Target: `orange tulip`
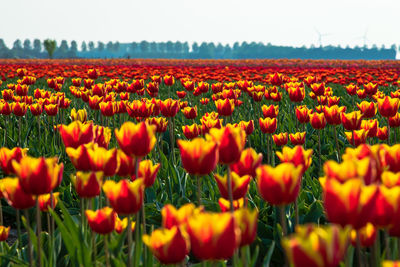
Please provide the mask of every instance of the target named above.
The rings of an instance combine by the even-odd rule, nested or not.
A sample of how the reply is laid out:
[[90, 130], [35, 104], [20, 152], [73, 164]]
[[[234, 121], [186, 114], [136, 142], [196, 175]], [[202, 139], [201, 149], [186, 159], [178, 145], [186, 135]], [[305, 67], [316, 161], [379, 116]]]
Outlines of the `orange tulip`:
[[398, 213], [400, 200], [400, 187], [396, 186], [388, 189], [385, 185], [380, 185], [378, 188], [378, 193], [376, 198], [374, 202], [374, 208], [370, 212], [372, 217], [371, 221], [375, 226], [382, 227], [387, 227], [392, 224], [396, 214]]
[[91, 171], [92, 169], [90, 162], [89, 154], [89, 150], [93, 149], [94, 144], [92, 143], [88, 143], [90, 144], [81, 145], [77, 148], [68, 147], [66, 148], [66, 152], [75, 168], [78, 170], [83, 171]]
[[21, 117], [25, 115], [27, 111], [28, 105], [26, 105], [26, 103], [15, 102], [11, 104], [11, 107], [13, 114], [19, 117]]
[[188, 203], [177, 209], [173, 206], [169, 204], [167, 204], [163, 207], [161, 211], [162, 219], [162, 226], [165, 228], [170, 229], [175, 226], [184, 226], [186, 225], [189, 218], [190, 217], [195, 214], [203, 211], [203, 207], [196, 208], [196, 206], [192, 203]]
[[[115, 223], [115, 227], [114, 230], [119, 234], [120, 234], [127, 228], [128, 222], [128, 218], [126, 217], [122, 220], [117, 216]], [[131, 228], [132, 232], [134, 232], [136, 224], [136, 222], [132, 221], [131, 222]]]
[[166, 118], [162, 117], [154, 117], [146, 119], [146, 122], [150, 125], [155, 125], [156, 127], [156, 132], [158, 133], [162, 133], [166, 131], [167, 129], [168, 124], [168, 120]]
[[40, 210], [43, 212], [48, 212], [49, 208], [53, 207], [53, 208], [57, 206], [59, 199], [60, 192], [55, 192], [54, 194], [53, 192], [53, 197], [52, 199], [51, 194], [48, 194], [40, 195], [38, 198]]
[[28, 149], [23, 149], [19, 147], [16, 147], [12, 149], [8, 149], [7, 147], [3, 147], [1, 148], [0, 149], [0, 165], [2, 169], [5, 174], [10, 174], [15, 173], [15, 171], [12, 162], [15, 161], [19, 163], [22, 158], [26, 156], [27, 150]]
[[52, 158], [34, 158], [27, 156], [22, 158], [20, 162], [13, 161], [13, 167], [17, 176], [19, 177], [20, 184], [22, 188], [26, 193], [36, 195], [40, 195], [49, 193], [56, 187], [61, 183], [63, 172], [64, 167], [63, 163], [57, 164], [58, 159], [56, 157]]
[[254, 129], [254, 124], [253, 120], [249, 120], [251, 121], [240, 121], [238, 124], [239, 127], [244, 130], [247, 136], [251, 135], [253, 133]]
[[351, 232], [351, 242], [353, 246], [357, 246], [357, 235], [359, 236], [360, 242], [361, 247], [368, 247], [372, 246], [376, 239], [377, 235], [377, 229], [373, 224], [369, 223], [367, 225], [357, 231], [358, 230], [353, 229]]
[[96, 233], [105, 235], [111, 233], [114, 229], [117, 216], [117, 214], [113, 209], [108, 207], [103, 208], [95, 211], [91, 210], [86, 210], [85, 213], [86, 217], [87, 217], [90, 228]]
[[258, 210], [254, 210], [252, 211], [246, 208], [242, 208], [234, 212], [234, 216], [236, 220], [241, 231], [241, 236], [240, 240], [241, 240], [240, 246], [244, 246], [249, 245], [254, 241], [257, 233], [258, 214]]
[[400, 172], [395, 173], [390, 171], [384, 171], [381, 176], [381, 180], [383, 185], [384, 185], [388, 188], [391, 188], [396, 186], [400, 186]]
[[305, 142], [306, 132], [297, 132], [293, 134], [291, 133], [289, 134], [289, 138], [292, 144], [296, 146], [300, 146], [304, 144]]
[[119, 145], [122, 150], [129, 156], [142, 157], [146, 156], [153, 148], [156, 142], [155, 131], [156, 127], [151, 125], [151, 126], [144, 122], [141, 122], [137, 124], [130, 122], [125, 122], [119, 130], [115, 128], [115, 135]]
[[219, 115], [224, 116], [231, 116], [233, 112], [235, 107], [234, 100], [232, 99], [220, 99], [216, 101], [215, 100], [215, 104]]
[[276, 146], [283, 146], [287, 144], [288, 140], [288, 133], [285, 132], [285, 133], [274, 134], [272, 137], [274, 142]]
[[395, 116], [398, 110], [400, 102], [400, 99], [396, 98], [392, 98], [388, 96], [385, 96], [385, 97], [381, 99], [377, 99], [379, 113], [384, 117], [390, 118], [391, 117]]
[[276, 118], [278, 116], [279, 112], [279, 105], [263, 105], [262, 108], [262, 112], [265, 119], [267, 117], [272, 118]]
[[325, 117], [324, 113], [318, 113], [316, 112], [310, 115], [310, 120], [311, 126], [315, 129], [321, 130], [321, 129], [325, 128], [327, 121]]
[[237, 226], [233, 214], [229, 213], [199, 213], [190, 217], [188, 220], [187, 230], [190, 237], [190, 241], [193, 253], [196, 258], [203, 260], [210, 260], [227, 259], [231, 258], [240, 242], [240, 230]]
[[110, 203], [114, 210], [119, 214], [134, 214], [139, 211], [143, 202], [144, 186], [145, 188], [143, 179], [138, 179], [133, 182], [123, 179], [117, 183], [112, 180], [108, 180], [104, 183], [102, 187], [105, 194], [110, 201]]
[[375, 116], [377, 109], [376, 104], [372, 102], [364, 101], [362, 101], [359, 105], [357, 102], [357, 106], [361, 113], [362, 113], [364, 119], [365, 118], [371, 118]]
[[264, 119], [263, 118], [259, 118], [259, 123], [261, 131], [265, 134], [272, 134], [276, 131], [277, 127], [277, 119], [275, 118], [270, 118], [268, 117]]
[[312, 91], [316, 96], [320, 96], [324, 95], [325, 91], [325, 84], [323, 83], [312, 83], [314, 84], [310, 84], [310, 87]]
[[45, 111], [48, 116], [56, 116], [58, 112], [59, 106], [56, 104], [47, 104], [49, 105], [45, 105], [44, 108]]
[[342, 122], [343, 126], [345, 129], [350, 131], [357, 130], [360, 128], [362, 119], [363, 117], [360, 111], [352, 111], [354, 112], [346, 113], [342, 113]]
[[[144, 184], [146, 188], [151, 187], [154, 183], [157, 176], [157, 174], [161, 166], [159, 163], [155, 164], [150, 160], [142, 160], [139, 164], [138, 174], [139, 178], [144, 180]], [[136, 178], [134, 173], [131, 177], [132, 181], [133, 180], [137, 179]]]
[[38, 116], [42, 114], [43, 110], [43, 108], [41, 104], [39, 103], [34, 103], [29, 106], [31, 113], [34, 116]]
[[10, 206], [11, 206], [16, 209], [27, 209], [35, 206], [36, 200], [34, 196], [30, 194], [25, 193], [25, 192], [22, 188], [20, 182], [18, 178], [11, 178], [7, 177], [0, 180], [0, 187], [2, 194], [5, 198]]
[[296, 86], [298, 87], [289, 87], [287, 90], [289, 97], [292, 102], [302, 102], [304, 100], [305, 96], [305, 91], [304, 87], [302, 87]]
[[282, 163], [283, 162], [288, 162], [293, 163], [296, 167], [298, 166], [302, 166], [302, 175], [309, 168], [312, 162], [312, 155], [313, 151], [310, 149], [306, 150], [301, 146], [296, 146], [292, 148], [286, 146], [282, 148], [282, 152], [277, 151], [276, 154]]
[[161, 114], [165, 117], [175, 117], [177, 113], [179, 110], [179, 101], [178, 101], [170, 98], [160, 102]]
[[298, 195], [300, 188], [302, 173], [301, 174], [302, 169], [301, 166], [296, 167], [291, 163], [283, 163], [274, 168], [268, 165], [263, 165], [257, 168], [257, 184], [259, 192], [263, 199], [273, 205], [285, 205], [294, 202]]
[[[366, 140], [368, 136], [368, 130], [362, 129], [358, 130], [355, 130], [351, 132], [345, 132], [346, 137], [349, 143], [354, 146], [358, 146], [361, 144], [365, 144]], [[354, 139], [354, 143], [353, 141]]]
[[345, 113], [346, 107], [344, 106], [340, 107], [336, 105], [334, 105], [329, 107], [325, 106], [324, 107], [323, 109], [326, 120], [328, 124], [333, 125], [337, 125], [341, 124], [341, 115], [344, 111]]
[[373, 120], [362, 120], [361, 123], [360, 128], [363, 129], [368, 132], [367, 135], [367, 137], [372, 137], [370, 138], [376, 137], [378, 129], [378, 125], [379, 125], [378, 121], [375, 119]]
[[378, 137], [378, 139], [383, 140], [387, 140], [389, 135], [387, 126], [383, 126], [385, 127], [378, 127], [376, 137]]
[[218, 146], [216, 142], [212, 140], [206, 140], [202, 138], [196, 138], [190, 141], [180, 140], [177, 141], [180, 150], [183, 169], [184, 168], [189, 174], [202, 176], [208, 174], [215, 169], [216, 165], [218, 162]]
[[349, 230], [348, 228], [342, 228], [336, 225], [330, 225], [322, 227], [313, 225], [309, 225], [300, 225], [296, 226], [295, 233], [290, 236], [283, 239], [282, 241], [282, 245], [286, 253], [290, 263], [295, 267], [300, 267], [304, 266], [313, 267], [337, 267], [344, 257], [347, 251]]
[[9, 235], [9, 232], [11, 228], [10, 226], [6, 227], [4, 226], [0, 226], [0, 242], [3, 241], [7, 240]]
[[196, 124], [191, 124], [193, 125], [188, 125], [182, 126], [182, 128], [184, 136], [188, 139], [193, 139], [199, 136], [201, 130], [199, 126]]
[[168, 86], [172, 86], [175, 82], [175, 80], [174, 76], [170, 75], [165, 75], [163, 78], [164, 84]]
[[84, 198], [91, 198], [96, 196], [100, 194], [100, 191], [103, 180], [103, 172], [84, 172], [78, 171], [75, 176], [71, 174], [71, 180], [79, 197]]
[[[218, 203], [220, 207], [221, 211], [221, 212], [225, 212], [230, 211], [230, 201], [227, 199], [223, 198], [219, 198]], [[233, 210], [237, 210], [244, 207], [247, 202], [247, 200], [246, 198], [242, 198], [238, 200], [233, 200]]]
[[255, 177], [256, 175], [256, 169], [261, 165], [262, 159], [263, 157], [261, 153], [257, 153], [254, 149], [250, 148], [246, 148], [248, 149], [243, 150], [241, 154], [240, 159], [236, 162], [230, 165], [230, 169], [234, 172], [236, 172], [239, 176], [250, 175], [251, 177]]
[[341, 224], [342, 226], [349, 225], [358, 230], [372, 220], [372, 216], [371, 211], [374, 206], [378, 196], [378, 187], [375, 185], [364, 185], [360, 179], [351, 179], [343, 183], [340, 182], [334, 179], [324, 178], [319, 178], [323, 189], [324, 206], [329, 220], [333, 223]]
[[375, 162], [369, 157], [364, 158], [359, 160], [344, 160], [341, 164], [331, 160], [326, 161], [324, 165], [324, 171], [327, 178], [331, 178], [343, 183], [351, 179], [360, 179], [367, 185], [379, 182], [379, 176], [377, 175]]
[[400, 261], [392, 261], [386, 260], [382, 262], [382, 267], [400, 267]]
[[115, 102], [110, 101], [108, 102], [100, 102], [99, 106], [102, 115], [108, 117], [112, 117], [117, 111], [115, 104]]
[[143, 235], [143, 241], [149, 248], [152, 252], [155, 257], [163, 264], [177, 264], [183, 261], [190, 250], [190, 243], [189, 238], [186, 232], [175, 226], [170, 229], [158, 229], [152, 232], [150, 236], [148, 235]]
[[244, 148], [246, 140], [246, 133], [240, 128], [236, 128], [232, 126], [227, 126], [220, 129], [212, 128], [209, 133], [206, 139], [211, 139], [215, 141], [218, 145], [219, 157], [219, 163], [224, 164], [230, 164], [235, 162], [239, 160], [242, 152]]
[[58, 129], [62, 138], [65, 147], [70, 147], [77, 148], [81, 145], [86, 144], [93, 141], [94, 135], [93, 127], [93, 123], [91, 123], [83, 124], [79, 120], [71, 122], [69, 125], [61, 125]]
[[[249, 175], [240, 176], [236, 173], [235, 172], [231, 172], [231, 182], [232, 194], [233, 200], [237, 200], [244, 197], [246, 195], [251, 178]], [[214, 177], [217, 183], [221, 196], [226, 199], [229, 199], [228, 192], [228, 190], [227, 175], [223, 176], [223, 177], [215, 173]]]
[[114, 148], [109, 150], [105, 149], [105, 148], [95, 145], [94, 144], [93, 149], [88, 150], [90, 164], [91, 166], [91, 170], [96, 171], [101, 171], [103, 172], [105, 176], [114, 176], [118, 171], [120, 164], [119, 158], [117, 154], [118, 154], [118, 150]]
[[380, 152], [380, 156], [383, 167], [390, 171], [395, 172], [400, 172], [400, 144], [395, 144], [397, 145], [390, 146], [384, 145], [382, 150]]
[[314, 112], [312, 110], [307, 108], [307, 106], [303, 105], [304, 106], [300, 106], [296, 107], [296, 116], [299, 122], [302, 123], [308, 123], [310, 119], [310, 113]]
[[182, 111], [185, 117], [185, 118], [190, 119], [195, 119], [197, 116], [197, 106], [193, 107], [195, 108], [191, 107], [185, 107]]

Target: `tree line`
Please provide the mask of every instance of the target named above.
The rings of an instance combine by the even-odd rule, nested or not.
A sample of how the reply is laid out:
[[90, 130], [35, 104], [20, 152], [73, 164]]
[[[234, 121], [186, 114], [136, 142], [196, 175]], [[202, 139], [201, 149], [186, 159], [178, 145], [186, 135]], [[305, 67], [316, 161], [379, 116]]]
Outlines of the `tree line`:
[[281, 46], [252, 42], [237, 42], [232, 45], [215, 44], [211, 42], [194, 43], [190, 45], [188, 42], [151, 42], [145, 41], [128, 43], [110, 42], [81, 42], [79, 46], [76, 41], [70, 41], [62, 40], [59, 44], [52, 40], [46, 40], [42, 41], [38, 39], [30, 40], [26, 38], [23, 42], [19, 39], [15, 40], [11, 48], [7, 47], [3, 39], [0, 39], [0, 58], [114, 58], [170, 58], [193, 59], [256, 59], [279, 58], [318, 59], [396, 59], [396, 46], [393, 45], [389, 48], [383, 46], [378, 48], [376, 45], [369, 47], [365, 46], [361, 47], [321, 46], [301, 47]]

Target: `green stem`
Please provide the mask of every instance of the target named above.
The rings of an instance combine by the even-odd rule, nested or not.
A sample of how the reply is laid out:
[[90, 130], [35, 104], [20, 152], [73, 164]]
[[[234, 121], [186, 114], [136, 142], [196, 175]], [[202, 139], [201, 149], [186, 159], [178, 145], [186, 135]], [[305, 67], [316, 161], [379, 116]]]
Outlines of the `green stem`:
[[16, 218], [17, 228], [18, 244], [18, 248], [20, 249], [22, 248], [21, 231], [20, 215], [20, 211], [18, 208], [16, 211]]
[[361, 250], [360, 235], [358, 231], [357, 230], [356, 243], [356, 250], [357, 264], [359, 267], [364, 266], [362, 262]]
[[390, 128], [389, 117], [387, 118], [388, 132], [388, 137], [387, 141], [389, 146], [391, 145], [390, 138]]
[[337, 158], [337, 159], [339, 163], [341, 162], [340, 151], [338, 140], [337, 133], [336, 125], [333, 125], [334, 134], [336, 146]]
[[321, 130], [317, 130], [318, 132], [318, 148], [319, 156], [318, 154], [319, 158], [319, 171], [323, 170], [322, 169], [322, 165], [321, 152]]
[[231, 176], [231, 172], [229, 166], [226, 167], [228, 167], [227, 170], [227, 180], [228, 194], [230, 205], [230, 212], [232, 213], [234, 212], [233, 201], [232, 187]]
[[21, 139], [22, 140], [21, 136], [22, 126], [22, 118], [23, 117], [19, 116], [19, 122], [18, 137], [18, 141], [19, 139], [18, 144], [21, 148], [22, 147], [22, 143]]
[[40, 207], [38, 198], [37, 197], [36, 204], [36, 213], [37, 239], [37, 248], [38, 266], [40, 267], [42, 266], [41, 257], [41, 220]]
[[[127, 266], [130, 267], [132, 266], [132, 224], [131, 217], [132, 216], [128, 215], [127, 233], [128, 245], [128, 261]], [[136, 230], [137, 232], [137, 229]]]
[[282, 233], [284, 237], [285, 236], [287, 235], [287, 231], [286, 214], [286, 209], [285, 205], [283, 205], [279, 207], [280, 209], [280, 220], [282, 229]]
[[201, 178], [198, 176], [196, 176], [197, 182], [197, 192], [198, 206], [201, 206]]
[[104, 247], [106, 262], [106, 267], [110, 267], [109, 251], [108, 248], [108, 235], [104, 235]]
[[33, 252], [31, 240], [29, 232], [30, 232], [30, 228], [29, 217], [28, 211], [26, 208], [24, 211], [24, 215], [26, 220], [27, 230], [28, 245], [29, 255], [29, 266], [33, 266]]

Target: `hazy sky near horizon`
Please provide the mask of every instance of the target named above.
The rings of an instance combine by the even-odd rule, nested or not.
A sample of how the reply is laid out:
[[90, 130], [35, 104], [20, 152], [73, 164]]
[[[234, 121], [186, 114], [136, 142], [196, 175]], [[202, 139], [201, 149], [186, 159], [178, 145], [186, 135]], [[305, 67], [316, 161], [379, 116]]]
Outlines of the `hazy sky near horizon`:
[[373, 44], [380, 46], [400, 45], [400, 0], [279, 0], [274, 1], [250, 0], [245, 1], [231, 0], [146, 0], [142, 1], [114, 0], [1, 0], [1, 6], [3, 11], [0, 17], [0, 36], [10, 48], [17, 37], [22, 40], [38, 38], [42, 40], [48, 38], [55, 39], [59, 42], [64, 39], [69, 41], [76, 40], [79, 46], [82, 41], [118, 41], [122, 43], [136, 41], [175, 41], [227, 43], [232, 44], [237, 41], [272, 43], [276, 45], [308, 46], [319, 45], [318, 30], [322, 35], [321, 40], [323, 45], [364, 45], [363, 35], [367, 38], [366, 43], [369, 47]]

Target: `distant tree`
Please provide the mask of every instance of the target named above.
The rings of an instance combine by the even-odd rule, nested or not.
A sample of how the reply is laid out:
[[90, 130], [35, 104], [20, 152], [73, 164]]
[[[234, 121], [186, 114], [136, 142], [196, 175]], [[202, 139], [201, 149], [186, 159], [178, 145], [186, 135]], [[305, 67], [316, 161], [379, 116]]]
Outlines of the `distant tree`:
[[180, 41], [176, 41], [178, 42], [175, 42], [174, 47], [174, 52], [177, 54], [181, 54], [182, 52], [183, 45], [182, 44]]
[[87, 45], [85, 41], [84, 40], [81, 44], [81, 51], [83, 52], [87, 52]]
[[43, 43], [44, 46], [49, 56], [49, 58], [53, 58], [53, 55], [56, 49], [57, 45], [55, 40], [46, 39]]
[[141, 41], [139, 47], [140, 45], [140, 49], [142, 53], [148, 53], [149, 51], [149, 43], [146, 41]]
[[10, 56], [10, 52], [5, 43], [3, 39], [0, 39], [0, 58], [9, 58]]
[[93, 51], [95, 48], [94, 42], [92, 41], [91, 40], [88, 44], [89, 51]]
[[108, 52], [112, 52], [113, 50], [113, 44], [110, 40], [106, 45], [106, 49]]
[[13, 46], [13, 50], [22, 50], [21, 40], [18, 39], [14, 41]]
[[199, 51], [199, 47], [197, 43], [198, 42], [194, 42], [192, 45], [192, 52], [197, 54]]
[[60, 56], [65, 56], [66, 53], [68, 53], [69, 48], [68, 44], [66, 40], [62, 40], [60, 45], [58, 49], [58, 52], [62, 55]]
[[28, 51], [32, 50], [31, 41], [29, 39], [25, 39], [23, 43], [23, 49], [27, 51]]
[[105, 44], [103, 42], [99, 41], [98, 40], [97, 50], [99, 51], [103, 51], [105, 47]]
[[1, 37], [0, 40], [0, 50], [8, 49], [7, 48], [7, 47], [3, 39]]
[[202, 42], [199, 48], [199, 57], [202, 58], [213, 58], [215, 46], [213, 43], [210, 43]]
[[166, 52], [170, 54], [171, 53], [173, 53], [173, 49], [174, 45], [173, 45], [172, 41], [168, 41], [166, 44]]
[[120, 49], [120, 44], [117, 40], [113, 45], [113, 51], [116, 53], [118, 53]]
[[160, 42], [162, 43], [158, 43], [158, 51], [163, 54], [167, 53], [166, 52], [166, 43], [164, 42]]
[[78, 46], [76, 41], [74, 39], [72, 42], [71, 40], [70, 47], [70, 51], [69, 56], [72, 57], [76, 57], [78, 52]]
[[42, 50], [42, 44], [40, 40], [38, 39], [34, 39], [33, 45], [33, 49], [36, 53], [40, 53]]
[[150, 53], [155, 56], [156, 56], [156, 55], [158, 52], [158, 43], [154, 42], [152, 42], [151, 41], [150, 46], [149, 50], [150, 48]]
[[186, 57], [189, 52], [189, 46], [188, 42], [184, 42], [182, 45], [182, 51], [184, 55], [185, 53]]
[[130, 45], [129, 49], [130, 53], [136, 53], [138, 47], [138, 43], [134, 42], [133, 41]]

